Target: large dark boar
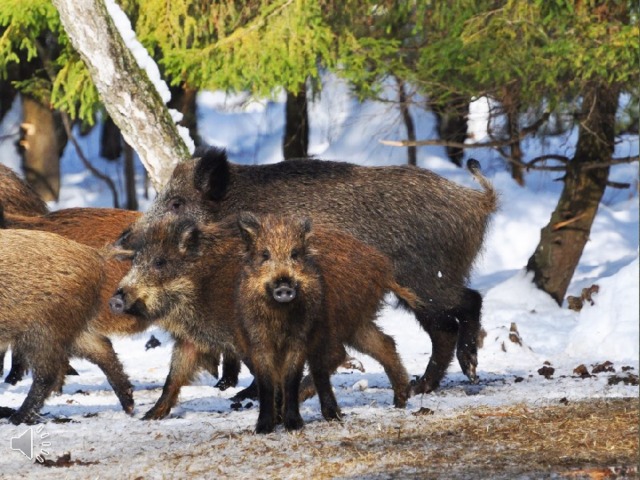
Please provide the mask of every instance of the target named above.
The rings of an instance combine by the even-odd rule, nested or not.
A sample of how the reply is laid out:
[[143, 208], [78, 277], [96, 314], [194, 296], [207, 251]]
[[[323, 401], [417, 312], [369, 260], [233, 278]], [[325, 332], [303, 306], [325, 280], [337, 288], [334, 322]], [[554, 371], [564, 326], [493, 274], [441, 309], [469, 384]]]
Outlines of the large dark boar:
[[415, 307], [416, 295], [397, 285], [393, 279], [391, 262], [376, 250], [339, 231], [320, 228], [312, 231], [310, 220], [269, 215], [259, 218], [249, 213], [242, 213], [238, 221], [247, 247], [236, 295], [236, 310], [241, 336], [242, 349], [249, 359], [258, 384], [260, 411], [256, 432], [265, 434], [274, 430], [277, 414], [275, 407], [276, 394], [282, 391], [284, 427], [289, 430], [302, 428], [303, 423], [299, 410], [298, 394], [304, 366], [307, 360], [318, 393], [324, 418], [340, 419], [340, 412], [330, 384], [330, 376], [345, 358], [344, 344], [371, 355], [382, 363], [394, 389], [394, 404], [399, 407], [405, 407], [409, 382], [392, 338], [381, 332], [374, 322], [385, 292], [392, 291], [400, 298]]
[[249, 166], [228, 163], [224, 150], [209, 148], [193, 160], [180, 163], [175, 169], [170, 180], [135, 227], [144, 229], [144, 224], [158, 219], [168, 212], [193, 217], [201, 221], [216, 221], [230, 214], [251, 211], [258, 213], [298, 214], [313, 218], [316, 224], [338, 228], [377, 248], [392, 260], [397, 281], [416, 292], [422, 304], [415, 311], [416, 317], [432, 339], [432, 356], [425, 372], [415, 388], [415, 392], [428, 392], [436, 388], [443, 377], [457, 347], [458, 359], [465, 374], [472, 380], [476, 379], [477, 353], [476, 339], [480, 328], [481, 295], [465, 286], [474, 260], [481, 248], [489, 216], [496, 209], [496, 194], [487, 180], [480, 175], [478, 162], [472, 161], [468, 166], [484, 189], [479, 191], [461, 186], [424, 169], [413, 167], [363, 167], [345, 163], [315, 160], [298, 160], [269, 165]]
[[[218, 347], [247, 360], [248, 346], [239, 332], [235, 314], [234, 298], [246, 248], [234, 216], [217, 223], [199, 227], [192, 221], [169, 216], [149, 225], [130, 238], [130, 244], [135, 250], [134, 264], [111, 301], [113, 311], [137, 315], [145, 319], [160, 320], [160, 325], [172, 333], [176, 339], [169, 373], [160, 399], [144, 419], [163, 419], [175, 404], [181, 387], [191, 382], [202, 353]], [[322, 252], [317, 261], [324, 283], [324, 317], [337, 338], [360, 351], [370, 355], [384, 366], [394, 389], [394, 404], [404, 406], [407, 396], [407, 375], [396, 352], [393, 340], [379, 330], [373, 321], [383, 295], [388, 289], [396, 292], [409, 303], [417, 301], [408, 291], [399, 287], [393, 282], [390, 262], [372, 248], [343, 233], [317, 227], [308, 248]], [[315, 365], [324, 362], [323, 372], [333, 372], [344, 359], [345, 353], [343, 344], [331, 345], [327, 342], [317, 346]], [[340, 414], [335, 400], [321, 396], [324, 417], [337, 419]], [[328, 373], [323, 379], [320, 373], [314, 380], [329, 383]], [[333, 396], [330, 387], [323, 389]]]
[[132, 388], [107, 338], [94, 332], [91, 323], [100, 306], [101, 287], [104, 281], [104, 260], [96, 250], [47, 232], [19, 230], [0, 230], [0, 328], [0, 346], [18, 349], [33, 372], [33, 383], [23, 404], [9, 419], [15, 424], [31, 420], [37, 413], [52, 390], [62, 383], [69, 356], [76, 356], [90, 360], [102, 369], [127, 413], [133, 410]]

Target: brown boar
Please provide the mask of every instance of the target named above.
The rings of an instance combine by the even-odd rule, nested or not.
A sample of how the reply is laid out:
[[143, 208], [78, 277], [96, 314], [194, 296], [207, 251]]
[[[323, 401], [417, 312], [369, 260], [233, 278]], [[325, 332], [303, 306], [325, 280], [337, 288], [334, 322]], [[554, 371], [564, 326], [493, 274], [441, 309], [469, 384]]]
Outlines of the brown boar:
[[0, 164], [0, 203], [2, 203], [6, 212], [23, 215], [40, 215], [45, 214], [49, 211], [47, 205], [31, 186], [23, 180], [12, 170], [4, 165]]
[[323, 415], [330, 420], [340, 418], [340, 412], [329, 381], [330, 376], [345, 357], [344, 344], [371, 355], [382, 363], [394, 389], [394, 403], [399, 407], [405, 406], [409, 381], [392, 339], [380, 331], [374, 321], [385, 292], [390, 290], [415, 306], [415, 296], [397, 285], [393, 279], [391, 262], [374, 249], [341, 232], [319, 228], [312, 231], [310, 219], [269, 216], [259, 218], [248, 212], [239, 216], [239, 223], [247, 248], [236, 296], [236, 310], [243, 347], [252, 365], [258, 386], [260, 409], [256, 433], [272, 432], [276, 424], [275, 395], [282, 391], [284, 427], [289, 430], [302, 428], [303, 422], [299, 412], [298, 397], [304, 365], [307, 360], [319, 395]]
[[[48, 209], [47, 205], [31, 186], [24, 181], [11, 169], [0, 163], [0, 217], [6, 212], [24, 215], [38, 215], [47, 213]], [[4, 374], [3, 369], [4, 357], [6, 352], [0, 349], [0, 375]], [[0, 221], [0, 228], [6, 228], [1, 219]]]
[[15, 424], [31, 420], [37, 413], [52, 390], [62, 383], [69, 356], [85, 358], [99, 366], [103, 370], [125, 410], [129, 413], [133, 410], [132, 387], [107, 338], [93, 331], [91, 323], [100, 306], [100, 298], [104, 275], [104, 259], [96, 250], [47, 232], [19, 230], [0, 230], [0, 277], [2, 284], [0, 291], [0, 346], [17, 349], [33, 371], [33, 382], [24, 403], [9, 419]]
[[[141, 212], [108, 208], [69, 208], [52, 212], [46, 215], [38, 216], [5, 215], [4, 220], [7, 227], [51, 232], [92, 247], [99, 248], [114, 242], [122, 232], [141, 216]], [[125, 336], [140, 333], [147, 329], [150, 324], [141, 318], [128, 315], [113, 315], [107, 303], [131, 264], [114, 258], [107, 261], [105, 269], [106, 277], [101, 294], [101, 311], [92, 321], [93, 329], [106, 336], [117, 335]], [[202, 359], [202, 367], [218, 378], [218, 352], [209, 352]], [[22, 378], [23, 367], [19, 361], [19, 356], [14, 355], [11, 371], [6, 381], [14, 384]], [[238, 371], [234, 372], [233, 368], [227, 368], [228, 374], [220, 382], [231, 383], [237, 382]]]
[[[163, 327], [171, 332], [176, 339], [169, 373], [160, 399], [144, 419], [163, 419], [175, 404], [181, 387], [191, 382], [201, 354], [213, 348], [222, 348], [230, 355], [234, 354], [247, 360], [248, 346], [241, 335], [235, 316], [234, 298], [246, 248], [240, 234], [235, 216], [214, 224], [199, 227], [192, 221], [169, 216], [149, 225], [146, 229], [137, 231], [129, 240], [136, 253], [131, 270], [122, 281], [111, 302], [113, 311], [133, 314], [149, 319], [160, 320]], [[384, 366], [394, 389], [394, 404], [404, 406], [407, 396], [407, 376], [396, 352], [393, 340], [379, 331], [373, 320], [385, 290], [391, 289], [412, 302], [411, 294], [390, 282], [392, 271], [391, 263], [373, 249], [347, 235], [317, 227], [312, 238], [324, 252], [319, 268], [326, 281], [325, 290], [326, 315], [335, 326], [334, 331], [351, 346], [372, 356]], [[344, 345], [319, 345], [318, 363], [325, 362], [322, 372], [333, 372], [345, 358]], [[325, 418], [338, 418], [340, 414], [334, 398], [321, 397]], [[319, 372], [314, 380], [329, 385], [329, 375], [324, 380]], [[321, 391], [332, 391], [326, 387]]]
[[[96, 248], [100, 248], [114, 241], [122, 231], [142, 215], [138, 212], [116, 209], [84, 208], [70, 208], [36, 216], [28, 216], [6, 213], [3, 218], [6, 228], [44, 231], [57, 234], [85, 245]], [[105, 268], [105, 279], [101, 294], [101, 309], [99, 315], [92, 319], [92, 324], [96, 331], [106, 336], [114, 334], [127, 335], [142, 332], [149, 326], [130, 316], [116, 316], [111, 313], [107, 303], [111, 293], [128, 269], [128, 264], [112, 259], [107, 261]], [[14, 384], [21, 380], [26, 368], [20, 358], [20, 351], [14, 348], [11, 370], [4, 381]]]
[[169, 212], [211, 222], [242, 211], [259, 213], [296, 214], [313, 218], [315, 223], [343, 230], [386, 254], [393, 262], [394, 274], [399, 283], [416, 292], [422, 304], [413, 312], [432, 340], [432, 356], [423, 376], [414, 388], [416, 392], [428, 392], [438, 387], [452, 359], [457, 345], [457, 356], [463, 371], [472, 381], [476, 381], [477, 347], [482, 299], [478, 292], [466, 287], [471, 267], [482, 245], [490, 214], [496, 209], [497, 199], [492, 186], [480, 173], [478, 161], [470, 161], [467, 165], [484, 190], [479, 191], [461, 186], [427, 170], [412, 166], [364, 167], [346, 163], [317, 160], [296, 160], [267, 165], [239, 165], [228, 162], [224, 149], [211, 148], [197, 152], [193, 160], [179, 163], [170, 179], [136, 227], [140, 229]]

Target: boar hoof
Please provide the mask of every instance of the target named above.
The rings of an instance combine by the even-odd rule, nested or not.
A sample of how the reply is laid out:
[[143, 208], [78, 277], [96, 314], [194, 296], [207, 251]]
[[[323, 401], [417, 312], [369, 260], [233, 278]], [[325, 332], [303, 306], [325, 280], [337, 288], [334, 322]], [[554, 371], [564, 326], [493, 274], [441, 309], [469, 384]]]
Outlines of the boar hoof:
[[31, 425], [35, 424], [41, 421], [41, 417], [34, 413], [22, 413], [19, 411], [17, 411], [8, 418], [10, 422], [15, 425], [19, 425], [23, 423]]
[[427, 378], [423, 377], [411, 381], [410, 390], [411, 396], [421, 394], [426, 394], [431, 392], [438, 388], [438, 384]]
[[12, 408], [6, 407], [0, 407], [0, 418], [8, 418], [15, 414], [16, 410]]
[[258, 434], [265, 434], [273, 432], [275, 428], [275, 423], [273, 418], [259, 419], [257, 423], [255, 432]]
[[472, 384], [477, 384], [479, 380], [477, 374], [476, 370], [478, 362], [477, 359], [477, 355], [468, 353], [467, 352], [463, 353], [459, 351], [457, 355], [459, 363], [464, 374], [468, 377]]
[[326, 421], [332, 421], [341, 422], [342, 420], [342, 416], [341, 412], [339, 408], [324, 408], [326, 409], [322, 409], [322, 414]]
[[404, 393], [400, 395], [394, 395], [393, 403], [395, 408], [405, 408], [407, 403], [408, 395]]
[[289, 431], [302, 429], [304, 422], [301, 416], [299, 415], [285, 416], [284, 425], [285, 429]]
[[161, 420], [167, 417], [169, 413], [167, 409], [160, 407], [154, 407], [146, 413], [142, 418], [142, 420]]
[[20, 369], [16, 369], [12, 368], [5, 379], [4, 382], [8, 384], [15, 385], [20, 381], [22, 380], [25, 372]]
[[234, 402], [242, 401], [248, 399], [254, 400], [258, 400], [258, 394], [257, 385], [254, 380], [250, 386], [242, 390], [229, 399]]
[[[216, 383], [215, 387], [223, 391], [231, 387], [233, 387], [238, 383], [231, 379], [224, 376]], [[238, 395], [241, 393], [240, 391]]]

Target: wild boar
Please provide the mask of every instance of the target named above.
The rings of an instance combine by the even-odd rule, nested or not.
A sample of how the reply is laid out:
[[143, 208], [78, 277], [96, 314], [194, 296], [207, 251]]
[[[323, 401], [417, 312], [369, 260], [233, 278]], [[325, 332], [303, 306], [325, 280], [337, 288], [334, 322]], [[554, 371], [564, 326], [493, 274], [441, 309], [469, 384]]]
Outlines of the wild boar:
[[477, 380], [477, 337], [480, 330], [481, 295], [465, 286], [474, 261], [481, 248], [490, 215], [497, 208], [497, 196], [490, 183], [480, 174], [478, 161], [469, 161], [468, 168], [482, 186], [482, 192], [461, 186], [425, 169], [410, 166], [364, 167], [346, 163], [317, 160], [295, 160], [269, 165], [239, 165], [228, 162], [225, 151], [216, 147], [197, 151], [194, 159], [180, 163], [175, 169], [169, 181], [133, 229], [141, 229], [168, 213], [195, 218], [200, 221], [215, 222], [231, 214], [247, 211], [258, 213], [297, 214], [313, 218], [315, 223], [343, 230], [387, 255], [393, 261], [394, 275], [400, 284], [415, 291], [422, 303], [414, 312], [419, 322], [432, 339], [432, 356], [424, 374], [414, 387], [416, 393], [425, 393], [437, 388], [451, 361], [457, 346], [457, 356], [464, 373], [473, 381]]
[[[164, 418], [175, 404], [181, 387], [191, 382], [202, 353], [217, 347], [244, 359], [251, 365], [247, 344], [240, 332], [235, 315], [235, 294], [246, 247], [239, 230], [236, 215], [214, 224], [198, 225], [192, 221], [169, 216], [149, 225], [128, 240], [135, 253], [131, 270], [122, 281], [110, 304], [115, 312], [136, 315], [148, 320], [158, 320], [176, 339], [170, 370], [160, 400], [143, 418], [148, 419]], [[372, 356], [384, 366], [394, 389], [394, 403], [400, 407], [405, 405], [408, 393], [408, 377], [397, 354], [393, 340], [379, 330], [373, 321], [385, 290], [396, 291], [413, 308], [417, 299], [412, 293], [391, 282], [392, 274], [391, 263], [373, 249], [343, 233], [318, 227], [314, 231], [312, 247], [324, 253], [319, 258], [319, 268], [324, 279], [324, 294], [325, 316], [337, 338], [358, 350]], [[309, 362], [314, 366], [324, 363], [324, 367], [315, 372], [314, 380], [322, 392], [321, 400], [324, 418], [339, 418], [340, 414], [329, 384], [329, 376], [345, 358], [344, 346], [320, 342], [314, 353], [317, 362]]]
[[241, 335], [242, 349], [249, 359], [258, 384], [260, 410], [256, 433], [273, 432], [278, 414], [276, 407], [276, 394], [282, 391], [284, 427], [290, 431], [304, 426], [299, 411], [298, 394], [304, 366], [307, 360], [319, 395], [323, 415], [329, 420], [340, 419], [340, 412], [329, 381], [330, 376], [345, 357], [344, 345], [351, 346], [373, 356], [382, 363], [394, 389], [394, 402], [399, 408], [406, 404], [409, 381], [392, 339], [380, 331], [374, 322], [385, 292], [392, 291], [401, 299], [415, 306], [415, 295], [397, 285], [393, 279], [391, 262], [373, 248], [342, 232], [320, 228], [311, 230], [311, 219], [266, 215], [260, 218], [245, 212], [239, 216], [239, 225], [247, 248], [236, 294], [236, 315]]
[[[141, 216], [140, 212], [119, 209], [103, 208], [68, 208], [37, 216], [12, 215], [7, 213], [4, 217], [4, 222], [7, 228], [47, 231], [95, 248], [100, 248], [113, 243], [125, 229]], [[141, 333], [149, 327], [150, 323], [129, 315], [114, 315], [107, 304], [118, 284], [130, 267], [130, 263], [111, 258], [107, 260], [105, 268], [106, 277], [101, 294], [101, 308], [99, 314], [91, 321], [95, 330], [106, 336], [118, 335], [123, 336]], [[14, 349], [12, 368], [5, 381], [14, 384], [22, 378], [24, 369], [19, 356]], [[209, 352], [202, 359], [201, 366], [218, 378], [219, 352]], [[237, 383], [237, 370], [233, 379], [235, 364], [231, 367], [226, 367], [228, 377], [221, 379], [222, 386]]]
[[[47, 213], [48, 209], [47, 205], [31, 186], [23, 180], [12, 170], [6, 166], [0, 163], [0, 215], [3, 215], [4, 211], [17, 214], [26, 215], [38, 215]], [[3, 361], [6, 352], [0, 349], [0, 375], [3, 375]], [[6, 228], [1, 220], [0, 222], [0, 228]]]
[[131, 413], [133, 409], [132, 387], [108, 339], [92, 330], [92, 320], [100, 308], [100, 297], [104, 280], [104, 259], [96, 250], [47, 232], [0, 229], [0, 276], [2, 283], [0, 290], [0, 347], [11, 346], [19, 351], [33, 371], [33, 382], [24, 403], [10, 418], [11, 423], [17, 424], [33, 419], [53, 389], [62, 384], [69, 356], [85, 358], [99, 366], [106, 375], [125, 411]]

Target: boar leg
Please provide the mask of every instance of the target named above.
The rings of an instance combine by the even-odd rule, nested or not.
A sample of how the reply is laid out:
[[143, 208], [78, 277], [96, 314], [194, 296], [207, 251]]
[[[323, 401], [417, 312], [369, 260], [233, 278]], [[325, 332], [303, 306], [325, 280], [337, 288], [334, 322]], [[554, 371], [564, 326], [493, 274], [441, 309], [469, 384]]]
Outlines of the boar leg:
[[331, 342], [320, 335], [312, 335], [315, 341], [309, 348], [309, 356], [308, 360], [310, 372], [319, 398], [322, 413], [324, 418], [329, 421], [336, 420], [341, 421], [341, 413], [331, 386], [330, 377], [347, 356], [344, 346], [340, 343]]
[[66, 364], [67, 355], [62, 346], [53, 344], [56, 342], [46, 342], [43, 338], [40, 342], [34, 342], [37, 346], [46, 345], [46, 357], [44, 352], [31, 351], [34, 349], [19, 349], [25, 356], [32, 359], [33, 380], [29, 391], [23, 403], [20, 407], [8, 420], [15, 425], [25, 422], [32, 422], [46, 400], [57, 384], [62, 381], [64, 374], [64, 367]]
[[276, 413], [275, 398], [276, 388], [273, 381], [269, 375], [261, 375], [260, 373], [256, 373], [256, 378], [258, 386], [259, 398], [259, 414], [256, 426], [256, 433], [261, 434], [271, 433], [275, 429], [276, 421]]
[[459, 321], [459, 333], [457, 345], [457, 358], [464, 374], [469, 378], [472, 383], [477, 383], [478, 379], [476, 370], [478, 362], [477, 353], [477, 343], [480, 330], [481, 321], [480, 317], [482, 305], [482, 297], [477, 291], [470, 289], [465, 289], [461, 305], [453, 312]]
[[458, 324], [455, 317], [452, 312], [444, 311], [435, 314], [419, 308], [416, 312], [416, 316], [420, 323], [430, 336], [432, 343], [432, 354], [428, 365], [423, 376], [412, 385], [412, 394], [428, 393], [436, 389], [439, 385], [454, 355], [458, 336]]
[[168, 416], [171, 410], [177, 402], [178, 396], [182, 386], [191, 384], [198, 370], [198, 366], [200, 362], [200, 353], [194, 344], [186, 340], [176, 339], [173, 349], [169, 373], [166, 379], [161, 396], [153, 407], [143, 416], [143, 420], [159, 420]]
[[218, 371], [219, 367], [221, 353], [217, 349], [213, 349], [208, 352], [201, 352], [199, 356], [199, 367], [209, 372], [214, 378], [218, 379], [219, 375]]
[[284, 404], [283, 424], [286, 430], [297, 430], [302, 428], [304, 424], [303, 420], [300, 414], [298, 396], [305, 363], [305, 356], [303, 355], [304, 345], [299, 345], [293, 348], [285, 362], [287, 366], [284, 381], [284, 390], [282, 393]]
[[12, 348], [11, 363], [11, 368], [4, 382], [12, 385], [16, 385], [20, 381], [22, 380], [24, 376], [28, 371], [29, 367], [25, 359], [20, 353], [15, 346]]
[[222, 377], [214, 387], [218, 388], [223, 391], [230, 387], [234, 387], [238, 384], [238, 379], [241, 367], [241, 360], [235, 353], [227, 350], [228, 351], [223, 352]]
[[[133, 387], [120, 362], [113, 348], [111, 341], [106, 337], [87, 332], [83, 332], [76, 341], [72, 350], [74, 355], [85, 358], [98, 366], [106, 376], [109, 383], [112, 387], [124, 410], [127, 414], [131, 414], [134, 408]], [[64, 371], [66, 372], [68, 364], [64, 363]]]
[[394, 406], [398, 408], [404, 408], [408, 399], [409, 389], [409, 377], [407, 372], [403, 365], [400, 357], [397, 351], [395, 342], [392, 337], [382, 332], [376, 324], [372, 323], [367, 323], [360, 327], [354, 336], [351, 346], [363, 353], [369, 355], [382, 365], [389, 379], [394, 391]]

